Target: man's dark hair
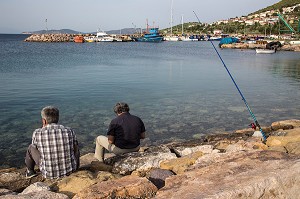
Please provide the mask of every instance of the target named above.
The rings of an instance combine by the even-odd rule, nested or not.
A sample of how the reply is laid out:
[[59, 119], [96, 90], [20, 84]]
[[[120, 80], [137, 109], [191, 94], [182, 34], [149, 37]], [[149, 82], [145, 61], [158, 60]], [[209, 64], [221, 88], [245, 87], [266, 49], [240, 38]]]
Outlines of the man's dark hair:
[[127, 103], [119, 102], [114, 106], [114, 111], [116, 114], [120, 114], [125, 112], [129, 112], [130, 109]]
[[48, 124], [54, 123], [58, 123], [59, 119], [59, 112], [58, 108], [51, 106], [46, 106], [48, 107], [44, 107], [41, 112], [41, 117], [46, 120]]

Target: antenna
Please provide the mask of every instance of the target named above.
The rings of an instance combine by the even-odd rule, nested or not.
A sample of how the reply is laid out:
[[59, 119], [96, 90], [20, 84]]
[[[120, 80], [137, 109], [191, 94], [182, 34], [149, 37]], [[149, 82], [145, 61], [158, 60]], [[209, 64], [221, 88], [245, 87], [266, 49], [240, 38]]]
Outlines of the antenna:
[[48, 32], [47, 19], [45, 19], [46, 28], [46, 32]]

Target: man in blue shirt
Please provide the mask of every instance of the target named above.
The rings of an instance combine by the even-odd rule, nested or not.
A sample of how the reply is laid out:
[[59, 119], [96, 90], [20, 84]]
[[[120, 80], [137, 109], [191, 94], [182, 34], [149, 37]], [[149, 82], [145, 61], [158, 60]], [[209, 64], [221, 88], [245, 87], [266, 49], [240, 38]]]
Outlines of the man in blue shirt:
[[119, 102], [114, 106], [114, 111], [118, 116], [112, 120], [109, 126], [107, 133], [108, 137], [104, 136], [97, 136], [96, 141], [95, 158], [97, 158], [100, 162], [104, 162], [104, 157], [105, 149], [117, 155], [126, 153], [131, 152], [135, 152], [139, 150], [140, 146], [140, 139], [145, 139], [145, 127], [143, 122], [140, 118], [129, 113], [129, 107], [127, 103]]

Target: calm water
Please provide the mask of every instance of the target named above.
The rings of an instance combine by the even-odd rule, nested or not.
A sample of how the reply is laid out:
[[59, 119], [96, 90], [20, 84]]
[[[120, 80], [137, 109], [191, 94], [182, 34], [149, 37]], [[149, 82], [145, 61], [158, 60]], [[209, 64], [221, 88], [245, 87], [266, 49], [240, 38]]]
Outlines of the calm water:
[[[119, 101], [125, 101], [130, 105], [132, 114], [140, 116], [145, 122], [148, 138], [142, 143], [148, 145], [174, 141], [191, 139], [200, 135], [211, 133], [230, 132], [234, 130], [248, 127], [252, 120], [241, 98], [209, 42], [141, 43], [27, 43], [22, 41], [28, 36], [24, 35], [0, 35], [0, 158], [0, 167], [15, 166], [22, 166], [26, 149], [31, 140], [33, 130], [41, 126], [40, 111], [45, 105], [54, 105], [60, 108], [61, 112], [60, 123], [74, 128], [80, 142], [82, 154], [94, 151], [94, 138], [101, 134], [105, 135], [109, 122], [114, 116], [112, 109], [115, 103]], [[219, 51], [261, 125], [269, 125], [275, 121], [294, 118], [300, 120], [300, 54], [293, 52], [281, 52], [271, 55], [256, 55], [253, 50], [235, 50], [227, 49]]]

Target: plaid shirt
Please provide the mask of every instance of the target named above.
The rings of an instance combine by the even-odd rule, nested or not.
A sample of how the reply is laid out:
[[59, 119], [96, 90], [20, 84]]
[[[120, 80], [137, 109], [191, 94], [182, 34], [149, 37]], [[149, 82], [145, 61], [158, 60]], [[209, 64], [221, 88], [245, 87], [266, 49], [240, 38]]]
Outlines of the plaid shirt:
[[74, 153], [74, 146], [77, 142], [76, 136], [74, 132], [71, 128], [65, 127], [61, 125], [52, 123], [42, 128], [36, 129], [33, 133], [32, 140], [32, 144], [36, 145], [41, 155], [40, 169], [44, 177], [54, 179], [52, 178], [57, 178], [62, 177], [69, 174], [77, 169], [77, 164]]

